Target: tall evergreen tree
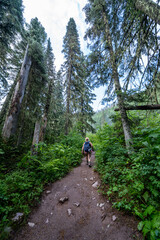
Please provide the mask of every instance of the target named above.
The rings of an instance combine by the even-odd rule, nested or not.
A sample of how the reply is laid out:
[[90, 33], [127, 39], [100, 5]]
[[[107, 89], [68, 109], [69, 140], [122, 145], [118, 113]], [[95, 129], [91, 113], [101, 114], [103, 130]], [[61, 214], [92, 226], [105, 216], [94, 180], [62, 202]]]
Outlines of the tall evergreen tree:
[[82, 53], [80, 49], [79, 38], [75, 22], [73, 18], [71, 18], [68, 23], [67, 27], [67, 31], [64, 40], [63, 51], [66, 60], [63, 66], [65, 70], [66, 104], [66, 114], [65, 133], [68, 134], [69, 130], [73, 125], [75, 127], [84, 135], [88, 129], [88, 131], [93, 131], [92, 124], [93, 120], [92, 119], [93, 113], [94, 115], [93, 109], [91, 106], [93, 95], [91, 92], [91, 86], [88, 78], [88, 74], [86, 60]]
[[[31, 20], [31, 23], [28, 27], [28, 36], [27, 40], [29, 44], [26, 50], [26, 54], [23, 63], [22, 67], [14, 94], [12, 98], [11, 106], [3, 128], [3, 136], [8, 139], [11, 135], [15, 135], [17, 128], [18, 120], [20, 128], [19, 131], [19, 136], [21, 136], [21, 133], [25, 134], [27, 129], [31, 129], [29, 125], [28, 128], [25, 128], [25, 124], [37, 121], [36, 120], [38, 116], [40, 119], [42, 109], [43, 93], [42, 89], [44, 89], [45, 82], [46, 82], [44, 58], [44, 51], [45, 47], [44, 46], [46, 39], [46, 35], [45, 31], [43, 27], [40, 23], [37, 18]], [[25, 117], [30, 116], [28, 120]]]
[[65, 61], [63, 67], [65, 75], [65, 80], [66, 108], [66, 119], [65, 128], [65, 132], [67, 135], [72, 124], [72, 115], [75, 98], [75, 94], [76, 84], [76, 77], [79, 65], [80, 47], [79, 38], [75, 22], [73, 18], [70, 18], [66, 30], [66, 34], [63, 41], [63, 48], [62, 52], [64, 53]]
[[24, 100], [22, 105], [22, 109], [19, 120], [19, 142], [23, 141], [23, 139], [31, 139], [33, 134], [34, 126], [37, 121], [40, 122], [41, 118], [43, 114], [44, 110], [46, 91], [46, 86], [48, 82], [46, 73], [45, 56], [45, 47], [47, 35], [44, 28], [37, 18], [33, 18], [28, 26], [27, 31], [29, 46], [29, 53], [32, 60], [32, 64], [29, 75], [28, 82], [25, 93]]
[[46, 89], [46, 97], [44, 109], [43, 118], [43, 122], [41, 127], [40, 140], [41, 141], [43, 141], [47, 125], [49, 113], [51, 111], [50, 108], [54, 106], [51, 106], [51, 102], [54, 97], [55, 81], [56, 75], [54, 63], [55, 58], [54, 57], [53, 51], [51, 45], [50, 39], [49, 37], [48, 41], [46, 53], [45, 59], [46, 63], [46, 71], [48, 82], [47, 80]]
[[158, 42], [157, 26], [156, 22], [147, 17], [145, 13], [137, 10], [135, 7], [135, 1], [115, 0], [116, 1], [106, 0], [90, 0], [84, 9], [86, 14], [86, 21], [91, 24], [85, 36], [91, 38], [91, 48], [92, 52], [89, 59], [90, 63], [91, 78], [94, 79], [97, 86], [106, 84], [108, 88], [107, 87], [106, 93], [110, 96], [105, 99], [109, 101], [113, 100], [117, 97], [118, 102], [121, 106], [120, 110], [123, 128], [126, 142], [132, 142], [132, 138], [130, 133], [129, 126], [125, 109], [125, 100], [128, 100], [127, 91], [132, 88], [137, 91], [137, 88], [145, 90], [146, 86], [157, 86], [158, 68], [159, 57]]
[[95, 94], [92, 93], [92, 88], [90, 80], [88, 77], [89, 75], [87, 67], [87, 64], [86, 57], [81, 54], [80, 62], [79, 67], [77, 74], [77, 88], [75, 93], [76, 103], [75, 101], [76, 106], [75, 117], [76, 118], [75, 121], [78, 129], [81, 133], [84, 137], [85, 136], [87, 131], [89, 131], [94, 132], [94, 128], [92, 126], [94, 122], [92, 118], [94, 114], [93, 108], [91, 106], [93, 98], [94, 100], [95, 98]]
[[[120, 80], [118, 70], [117, 57], [116, 52], [117, 54], [117, 43], [113, 40], [115, 40], [111, 34], [111, 26], [109, 23], [109, 10], [110, 12], [109, 6], [105, 0], [89, 0], [89, 3], [85, 6], [86, 20], [90, 24], [90, 28], [88, 30], [87, 36], [95, 43], [92, 49], [97, 49], [100, 55], [96, 55], [93, 52], [94, 64], [97, 68], [93, 72], [97, 71], [96, 75], [101, 77], [101, 81], [107, 81], [103, 78], [109, 76], [108, 83], [109, 88], [114, 85], [114, 90], [117, 96], [118, 103], [120, 111], [125, 140], [127, 148], [131, 148], [132, 142], [132, 137], [130, 128], [127, 115], [125, 108], [121, 85], [120, 84]], [[109, 81], [110, 78], [110, 83]]]
[[63, 79], [61, 71], [58, 71], [58, 72], [55, 79], [54, 84], [53, 92], [52, 92], [50, 108], [48, 120], [47, 132], [46, 136], [48, 141], [53, 142], [62, 134], [64, 134], [65, 122], [65, 113], [64, 98], [63, 83]]
[[17, 82], [13, 97], [12, 98], [11, 105], [3, 127], [2, 134], [4, 138], [10, 138], [10, 136], [15, 134], [17, 127], [18, 118], [20, 111], [24, 94], [28, 79], [28, 77], [32, 61], [31, 62], [31, 58], [28, 54], [28, 44], [27, 46], [23, 63], [21, 69], [19, 78]]

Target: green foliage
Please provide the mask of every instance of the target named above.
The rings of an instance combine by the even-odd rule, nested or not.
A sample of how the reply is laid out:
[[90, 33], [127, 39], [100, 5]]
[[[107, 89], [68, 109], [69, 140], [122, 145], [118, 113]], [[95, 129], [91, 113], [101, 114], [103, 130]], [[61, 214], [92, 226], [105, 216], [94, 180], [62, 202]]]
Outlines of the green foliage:
[[21, 167], [29, 169], [32, 171], [36, 172], [40, 179], [44, 182], [54, 181], [61, 178], [62, 177], [68, 172], [71, 167], [75, 167], [76, 165], [80, 163], [81, 157], [81, 153], [80, 148], [78, 149], [76, 145], [76, 144], [72, 146], [68, 146], [61, 143], [52, 145], [47, 145], [41, 142], [38, 146], [38, 154], [33, 156], [32, 156], [30, 152], [23, 158], [19, 164], [19, 167]]
[[46, 96], [46, 86], [48, 86], [48, 80], [46, 72], [45, 57], [45, 51], [46, 35], [44, 27], [40, 23], [37, 18], [33, 18], [28, 26], [25, 32], [26, 38], [27, 43], [29, 44], [29, 54], [31, 58], [31, 62], [32, 62], [25, 91], [24, 97], [22, 102], [21, 109], [19, 116], [18, 115], [17, 134], [18, 144], [23, 143], [26, 139], [30, 139], [33, 134], [35, 122], [41, 118], [44, 113], [44, 108]]
[[94, 126], [97, 130], [102, 127], [103, 127], [105, 123], [108, 123], [110, 126], [112, 123], [112, 122], [111, 118], [110, 118], [112, 114], [115, 114], [113, 108], [105, 108], [95, 113], [94, 117], [93, 115], [93, 119], [94, 119], [96, 123], [95, 122]]
[[34, 39], [34, 41], [36, 41], [42, 45], [45, 43], [47, 36], [47, 35], [44, 28], [40, 22], [39, 21], [37, 17], [32, 19], [31, 20], [29, 27], [29, 31], [30, 39]]
[[[71, 169], [81, 162], [81, 149], [83, 141], [82, 137], [76, 133], [71, 133], [63, 138], [62, 137], [61, 142], [53, 144], [48, 145], [44, 143], [40, 143], [38, 146], [37, 155], [31, 155], [30, 151], [14, 163], [14, 167], [10, 168], [5, 164], [5, 169], [1, 167], [0, 178], [0, 217], [1, 219], [0, 228], [2, 235], [0, 235], [1, 240], [3, 236], [4, 227], [8, 226], [12, 226], [12, 219], [17, 212], [23, 212], [25, 217], [29, 214], [30, 208], [36, 204], [39, 199], [40, 195], [43, 190], [44, 185], [49, 182], [53, 182], [61, 178], [67, 174]], [[0, 150], [0, 155], [6, 155], [5, 151], [9, 150], [2, 145], [2, 147]], [[14, 156], [14, 148], [10, 153]], [[10, 160], [6, 159], [8, 161]]]
[[14, 171], [11, 173], [7, 174], [2, 178], [0, 180], [0, 195], [1, 203], [2, 203], [0, 207], [0, 216], [2, 220], [1, 226], [2, 228], [4, 223], [3, 220], [5, 220], [5, 223], [8, 223], [10, 217], [13, 217], [13, 213], [15, 213], [21, 211], [25, 213], [23, 214], [28, 214], [29, 212], [29, 205], [31, 206], [33, 205], [33, 201], [37, 200], [39, 196], [42, 191], [42, 185], [39, 179], [34, 176], [32, 172], [29, 173], [27, 170], [19, 170], [21, 169]]
[[[46, 102], [46, 111], [48, 106], [48, 120], [45, 138], [46, 141], [47, 139], [47, 142], [54, 143], [58, 137], [62, 134], [64, 134], [65, 116], [64, 100], [63, 91], [63, 81], [61, 71], [59, 71], [56, 75], [56, 77], [54, 77], [55, 73], [54, 72], [53, 66], [51, 67], [50, 65], [52, 64], [48, 64], [48, 77], [54, 80], [51, 83], [51, 88], [50, 88], [52, 91], [51, 95], [49, 90], [48, 93], [47, 100], [49, 100], [50, 100], [50, 105], [49, 103], [47, 107], [47, 101]], [[48, 59], [48, 63], [50, 59], [51, 60], [53, 61], [53, 57], [49, 55]], [[50, 99], [49, 99], [49, 95], [50, 95]]]
[[[11, 63], [10, 58], [12, 55], [11, 44], [13, 48], [14, 43], [17, 41], [17, 35], [22, 33], [23, 25], [24, 21], [23, 16], [23, 9], [22, 0], [4, 0], [0, 2], [0, 98], [5, 96], [6, 92], [6, 87], [7, 87], [9, 83], [8, 79], [9, 73], [9, 64]], [[10, 57], [7, 56], [10, 55]], [[13, 65], [12, 68], [13, 70]]]
[[91, 83], [88, 79], [88, 75], [89, 75], [86, 62], [86, 58], [83, 54], [80, 49], [79, 36], [77, 29], [76, 24], [73, 18], [70, 19], [66, 28], [66, 33], [63, 40], [63, 48], [62, 52], [64, 55], [65, 61], [63, 65], [64, 79], [66, 104], [65, 125], [65, 130], [66, 136], [70, 130], [74, 127], [78, 131], [80, 131], [82, 135], [85, 135], [86, 130], [88, 129], [91, 131], [93, 131], [92, 123], [94, 122], [92, 118], [93, 114], [94, 114], [93, 109], [91, 106], [92, 100], [95, 96], [91, 91]]
[[79, 37], [77, 29], [76, 24], [73, 18], [70, 18], [70, 19], [66, 28], [66, 33], [63, 40], [63, 48], [62, 52], [64, 55], [65, 61], [63, 65], [63, 69], [65, 77], [65, 83], [66, 105], [65, 126], [65, 132], [67, 135], [72, 125], [73, 119], [73, 115], [76, 97], [77, 87], [76, 85], [78, 85], [77, 82], [78, 69], [80, 65], [79, 59], [80, 57], [80, 48]]
[[154, 207], [151, 205], [149, 205], [144, 212], [143, 215], [136, 211], [135, 211], [137, 215], [141, 217], [142, 219], [142, 220], [138, 225], [138, 230], [142, 230], [143, 234], [149, 238], [146, 238], [152, 240], [156, 240], [160, 239], [160, 211], [156, 211]]
[[64, 145], [66, 145], [70, 147], [76, 146], [79, 150], [80, 147], [80, 149], [82, 148], [83, 140], [84, 140], [81, 135], [81, 134], [78, 133], [78, 134], [75, 132], [74, 131], [70, 132], [66, 137], [65, 135], [61, 141]]
[[25, 142], [25, 144], [21, 145], [20, 145], [19, 149], [16, 145], [15, 147], [15, 139], [13, 138], [5, 142], [4, 141], [2, 137], [0, 135], [0, 160], [1, 158], [0, 165], [0, 176], [9, 172], [10, 172], [15, 169], [17, 162], [21, 159], [22, 155], [27, 153], [29, 148], [31, 145], [31, 141]]
[[[159, 193], [160, 189], [160, 133], [159, 116], [153, 119], [153, 114], [152, 117], [152, 121], [148, 120], [147, 125], [151, 127], [146, 127], [146, 119], [142, 120], [140, 126], [136, 127], [136, 124], [132, 123], [134, 127], [133, 133], [134, 139], [134, 146], [135, 152], [129, 155], [124, 146], [124, 140], [115, 126], [118, 125], [118, 121], [114, 126], [104, 125], [103, 129], [99, 130], [93, 143], [96, 147], [96, 168], [101, 175], [104, 186], [104, 191], [113, 202], [113, 206], [119, 209], [124, 209], [135, 214], [142, 219], [137, 228], [142, 231], [144, 235], [147, 239], [159, 239], [160, 233], [160, 211], [159, 213], [160, 205], [160, 197]], [[136, 120], [136, 114], [133, 119]]]

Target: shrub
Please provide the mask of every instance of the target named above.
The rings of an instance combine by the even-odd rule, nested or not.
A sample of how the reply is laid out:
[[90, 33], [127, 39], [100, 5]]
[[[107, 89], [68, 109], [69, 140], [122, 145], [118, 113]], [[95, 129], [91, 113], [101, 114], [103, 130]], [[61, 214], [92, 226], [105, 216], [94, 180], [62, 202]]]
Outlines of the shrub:
[[160, 211], [159, 213], [160, 205], [160, 180], [160, 129], [159, 124], [154, 124], [153, 128], [144, 127], [143, 125], [135, 128], [133, 133], [134, 137], [134, 146], [135, 152], [129, 155], [128, 154], [123, 144], [123, 138], [116, 133], [114, 126], [105, 125], [98, 133], [94, 143], [97, 149], [96, 156], [96, 168], [100, 174], [104, 185], [104, 191], [113, 202], [113, 206], [120, 209], [131, 212], [141, 218], [141, 221], [138, 226], [138, 229], [141, 230], [146, 238], [151, 240], [160, 239]]
[[[22, 159], [14, 162], [14, 169], [10, 168], [9, 172], [6, 171], [6, 174], [3, 174], [3, 169], [0, 175], [0, 200], [2, 203], [0, 206], [0, 218], [1, 216], [0, 228], [1, 232], [0, 239], [4, 238], [5, 239], [7, 238], [3, 231], [4, 227], [12, 225], [12, 221], [11, 220], [17, 212], [23, 212], [26, 217], [30, 211], [30, 208], [38, 201], [44, 185], [49, 182], [53, 182], [61, 178], [67, 174], [70, 170], [72, 168], [80, 164], [82, 155], [81, 156], [82, 138], [79, 134], [73, 133], [75, 134], [67, 136], [59, 143], [47, 145], [44, 143], [40, 143], [38, 146], [37, 155], [31, 155], [30, 151], [22, 157]], [[15, 162], [17, 162], [17, 166], [15, 169]], [[1, 149], [1, 154], [5, 154]]]

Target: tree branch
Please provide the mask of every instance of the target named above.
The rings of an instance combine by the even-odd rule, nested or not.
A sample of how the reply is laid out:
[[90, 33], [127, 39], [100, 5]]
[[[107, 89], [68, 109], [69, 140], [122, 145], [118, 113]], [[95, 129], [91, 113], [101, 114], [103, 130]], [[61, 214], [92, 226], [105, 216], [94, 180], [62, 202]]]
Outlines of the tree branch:
[[150, 18], [159, 24], [160, 24], [160, 6], [152, 1], [153, 0], [136, 0], [135, 3], [136, 10], [137, 9], [141, 11], [145, 14], [148, 15], [149, 19]]
[[[160, 104], [155, 104], [157, 105], [148, 105], [134, 106], [130, 106], [124, 108], [127, 110], [153, 110], [160, 109]], [[115, 108], [114, 111], [119, 111], [119, 108]]]

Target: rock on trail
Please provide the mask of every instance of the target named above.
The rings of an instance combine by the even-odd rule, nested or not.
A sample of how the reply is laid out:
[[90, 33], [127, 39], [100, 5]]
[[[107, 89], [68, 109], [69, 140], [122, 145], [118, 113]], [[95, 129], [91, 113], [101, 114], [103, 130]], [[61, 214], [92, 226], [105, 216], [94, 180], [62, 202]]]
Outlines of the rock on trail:
[[[98, 178], [98, 174], [93, 171], [93, 167], [90, 169], [83, 158], [81, 165], [75, 168], [64, 178], [54, 183], [43, 193], [42, 200], [39, 206], [32, 211], [25, 226], [22, 227], [15, 235], [12, 239], [15, 240], [139, 240], [143, 238], [137, 230], [137, 223], [134, 217], [126, 215], [112, 208], [112, 206], [107, 199], [98, 192], [98, 188], [100, 184], [100, 179]], [[94, 161], [94, 153], [91, 154], [92, 165]]]

